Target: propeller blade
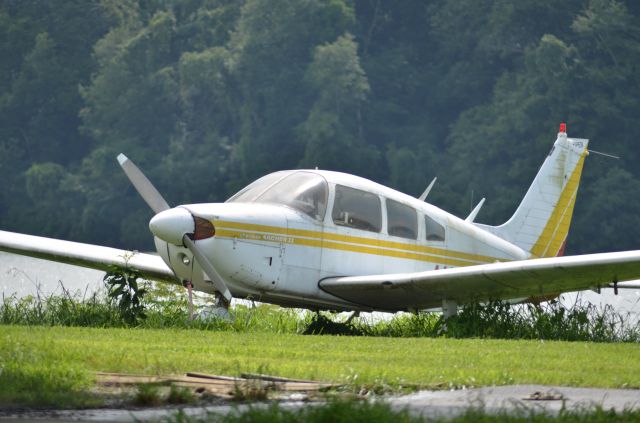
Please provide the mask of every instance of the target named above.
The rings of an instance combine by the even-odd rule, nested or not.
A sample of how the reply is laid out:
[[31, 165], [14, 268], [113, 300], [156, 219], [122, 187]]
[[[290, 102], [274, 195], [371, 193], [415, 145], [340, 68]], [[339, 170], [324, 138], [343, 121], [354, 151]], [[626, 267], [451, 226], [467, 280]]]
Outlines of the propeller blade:
[[196, 246], [195, 242], [186, 235], [183, 238], [184, 245], [189, 249], [204, 271], [205, 273], [211, 280], [214, 285], [215, 289], [223, 295], [227, 302], [231, 302], [232, 296], [223, 279], [203, 252]]
[[[134, 163], [123, 154], [119, 154], [117, 158], [121, 167], [138, 192], [153, 211], [157, 214], [171, 208], [163, 197]], [[214, 284], [215, 289], [223, 295], [227, 302], [231, 302], [232, 296], [223, 279], [205, 255], [187, 235], [184, 235], [182, 240], [185, 247], [189, 249], [204, 271]]]
[[119, 154], [117, 159], [121, 167], [129, 179], [143, 199], [156, 214], [170, 208], [168, 204], [162, 196], [143, 173], [139, 169], [136, 165], [123, 154]]

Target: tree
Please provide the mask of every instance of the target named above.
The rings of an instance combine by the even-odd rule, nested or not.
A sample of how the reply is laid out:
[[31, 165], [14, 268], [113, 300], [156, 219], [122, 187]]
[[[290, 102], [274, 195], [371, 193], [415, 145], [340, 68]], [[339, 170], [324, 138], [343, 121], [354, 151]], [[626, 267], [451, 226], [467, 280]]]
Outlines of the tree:
[[[40, 221], [44, 213], [36, 211], [48, 208], [40, 203], [46, 199], [27, 195], [28, 172], [34, 164], [47, 163], [70, 167], [74, 167], [91, 148], [90, 140], [80, 133], [78, 113], [82, 102], [76, 86], [87, 80], [93, 69], [93, 61], [90, 54], [93, 44], [104, 34], [110, 22], [97, 1], [69, 1], [59, 4], [27, 0], [19, 2], [9, 1], [0, 3], [0, 49], [3, 59], [0, 63], [0, 170], [4, 180], [0, 187], [0, 219], [6, 229], [33, 231], [38, 230], [41, 235], [60, 235], [73, 227], [72, 213], [52, 216], [49, 224]], [[69, 208], [82, 207], [77, 202]], [[60, 192], [60, 198], [70, 199]]]
[[[131, 248], [152, 248], [146, 225], [152, 214], [119, 170], [114, 156], [123, 151], [136, 161], [171, 204], [221, 200], [259, 176], [278, 169], [316, 166], [355, 173], [418, 195], [435, 174], [441, 179], [428, 200], [462, 216], [469, 212], [469, 197], [489, 199], [477, 220], [497, 224], [508, 218], [526, 191], [562, 120], [569, 123], [569, 134], [589, 137], [593, 149], [622, 156], [617, 163], [593, 154], [587, 162], [576, 215], [568, 252], [610, 249], [632, 232], [614, 224], [596, 240], [584, 226], [588, 216], [607, 221], [596, 209], [602, 203], [619, 204], [620, 186], [640, 177], [638, 140], [640, 114], [640, 6], [632, 0], [518, 0], [447, 0], [391, 2], [384, 0], [246, 0], [163, 1], [105, 0], [51, 2], [10, 0], [0, 3], [0, 174], [0, 219], [4, 228]], [[611, 210], [620, 220], [633, 223], [632, 209], [621, 206]]]
[[[99, 145], [85, 160], [77, 176], [86, 182], [82, 185], [87, 202], [83, 216], [84, 227], [92, 238], [108, 239], [111, 244], [151, 248], [151, 240], [145, 228], [151, 212], [123, 178], [115, 160], [116, 154], [123, 152], [130, 156], [155, 183], [170, 203], [201, 201], [207, 198], [220, 199], [225, 183], [221, 174], [225, 167], [212, 165], [214, 158], [226, 164], [225, 120], [229, 118], [223, 102], [229, 97], [221, 88], [219, 74], [224, 72], [224, 50], [219, 46], [227, 41], [229, 31], [222, 30], [227, 23], [219, 22], [213, 30], [206, 25], [234, 15], [229, 12], [240, 8], [233, 2], [222, 1], [199, 4], [187, 2], [154, 5], [130, 4], [117, 25], [96, 44], [94, 53], [99, 66], [90, 83], [80, 89], [86, 105], [81, 112], [83, 128]], [[105, 181], [104, 175], [117, 175]], [[132, 205], [123, 209], [122, 204]]]
[[314, 49], [317, 45], [334, 40], [354, 23], [353, 9], [343, 0], [304, 1], [296, 0], [278, 0], [273, 2], [249, 1], [245, 4], [229, 45], [230, 54], [229, 70], [234, 79], [235, 95], [241, 100], [237, 108], [238, 118], [237, 122], [238, 138], [234, 145], [231, 168], [238, 170], [229, 185], [236, 188], [272, 170], [295, 167], [304, 153], [304, 145], [296, 142], [295, 128], [306, 119], [312, 101], [305, 78], [305, 71], [311, 61]]
[[301, 165], [306, 167], [317, 166], [327, 169], [349, 171], [365, 175], [375, 168], [378, 152], [372, 147], [367, 145], [363, 139], [362, 116], [362, 105], [370, 89], [366, 76], [360, 65], [356, 43], [352, 35], [348, 33], [339, 37], [335, 42], [316, 47], [314, 54], [313, 61], [309, 66], [306, 77], [308, 82], [315, 91], [316, 100], [306, 120], [299, 128], [299, 138], [305, 146], [305, 153]]
[[[629, 37], [637, 37], [635, 30], [637, 24], [618, 1], [592, 1], [576, 18], [567, 42], [552, 34], [544, 34], [536, 46], [526, 50], [523, 69], [504, 74], [497, 83], [490, 103], [470, 109], [462, 114], [450, 134], [450, 155], [459, 158], [459, 164], [453, 168], [456, 180], [452, 183], [453, 190], [464, 193], [473, 188], [488, 198], [486, 221], [495, 224], [505, 221], [513, 211], [522, 197], [554, 135], [558, 122], [565, 121], [569, 122], [570, 134], [585, 135], [592, 139], [592, 143], [614, 154], [622, 152], [631, 161], [637, 158], [635, 149], [628, 149], [640, 135], [635, 121], [639, 110], [635, 68], [640, 61], [637, 44], [629, 41]], [[589, 186], [608, 173], [611, 163], [591, 157], [583, 175], [583, 186]], [[605, 244], [598, 241], [589, 241], [582, 232], [589, 229], [575, 224], [572, 235], [584, 241], [578, 244], [569, 243], [569, 253], [598, 251]], [[576, 222], [584, 222], [582, 204], [599, 207], [593, 197], [594, 191], [584, 190], [575, 212]], [[612, 183], [601, 195], [608, 191], [615, 200], [617, 187], [611, 178], [604, 178], [605, 183]], [[626, 210], [620, 208], [618, 217], [624, 221]], [[614, 137], [610, 128], [616, 128]]]

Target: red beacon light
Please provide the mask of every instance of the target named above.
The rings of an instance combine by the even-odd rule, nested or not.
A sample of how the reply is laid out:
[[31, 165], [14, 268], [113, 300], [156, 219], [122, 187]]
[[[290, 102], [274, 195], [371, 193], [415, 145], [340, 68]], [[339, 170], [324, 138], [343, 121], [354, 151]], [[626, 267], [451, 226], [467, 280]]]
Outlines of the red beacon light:
[[565, 133], [566, 135], [566, 123], [562, 122], [564, 123], [560, 123], [559, 132], [560, 133]]

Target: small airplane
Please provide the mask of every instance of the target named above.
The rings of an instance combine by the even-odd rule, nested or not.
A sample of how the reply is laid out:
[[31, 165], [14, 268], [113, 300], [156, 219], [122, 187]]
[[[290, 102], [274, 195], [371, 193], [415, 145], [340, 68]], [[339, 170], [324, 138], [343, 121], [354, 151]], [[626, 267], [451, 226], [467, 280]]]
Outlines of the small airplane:
[[564, 292], [612, 287], [640, 288], [636, 282], [620, 283], [640, 278], [640, 250], [562, 257], [566, 242], [589, 140], [568, 138], [565, 124], [561, 124], [557, 139], [512, 218], [498, 227], [473, 222], [485, 199], [463, 220], [424, 201], [433, 186], [433, 182], [418, 199], [357, 176], [324, 170], [290, 170], [271, 173], [255, 181], [223, 203], [190, 204], [171, 208], [142, 172], [125, 155], [119, 154], [118, 162], [139, 193], [156, 214], [149, 223], [158, 255], [142, 253], [0, 231], [0, 251], [14, 253], [102, 270], [133, 269], [144, 278], [182, 284], [190, 289], [216, 295], [215, 307], [227, 311], [232, 298], [249, 298], [282, 306], [341, 311], [415, 311], [441, 308], [445, 317], [455, 315], [460, 304], [493, 300], [516, 302], [549, 300]]

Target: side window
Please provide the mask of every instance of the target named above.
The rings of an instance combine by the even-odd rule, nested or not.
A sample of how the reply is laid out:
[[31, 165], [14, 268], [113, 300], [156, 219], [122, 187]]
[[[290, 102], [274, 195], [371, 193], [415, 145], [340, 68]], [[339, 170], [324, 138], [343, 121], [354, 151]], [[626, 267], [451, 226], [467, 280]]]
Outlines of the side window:
[[429, 241], [445, 241], [445, 228], [433, 219], [426, 215], [425, 216], [426, 239]]
[[333, 221], [337, 225], [350, 227], [375, 232], [381, 231], [381, 204], [378, 196], [369, 192], [364, 191], [339, 185], [336, 185], [335, 199], [332, 214]]
[[386, 202], [388, 226], [388, 234], [391, 235], [411, 239], [417, 239], [418, 228], [417, 227], [417, 213], [413, 208], [393, 200], [387, 199]]

